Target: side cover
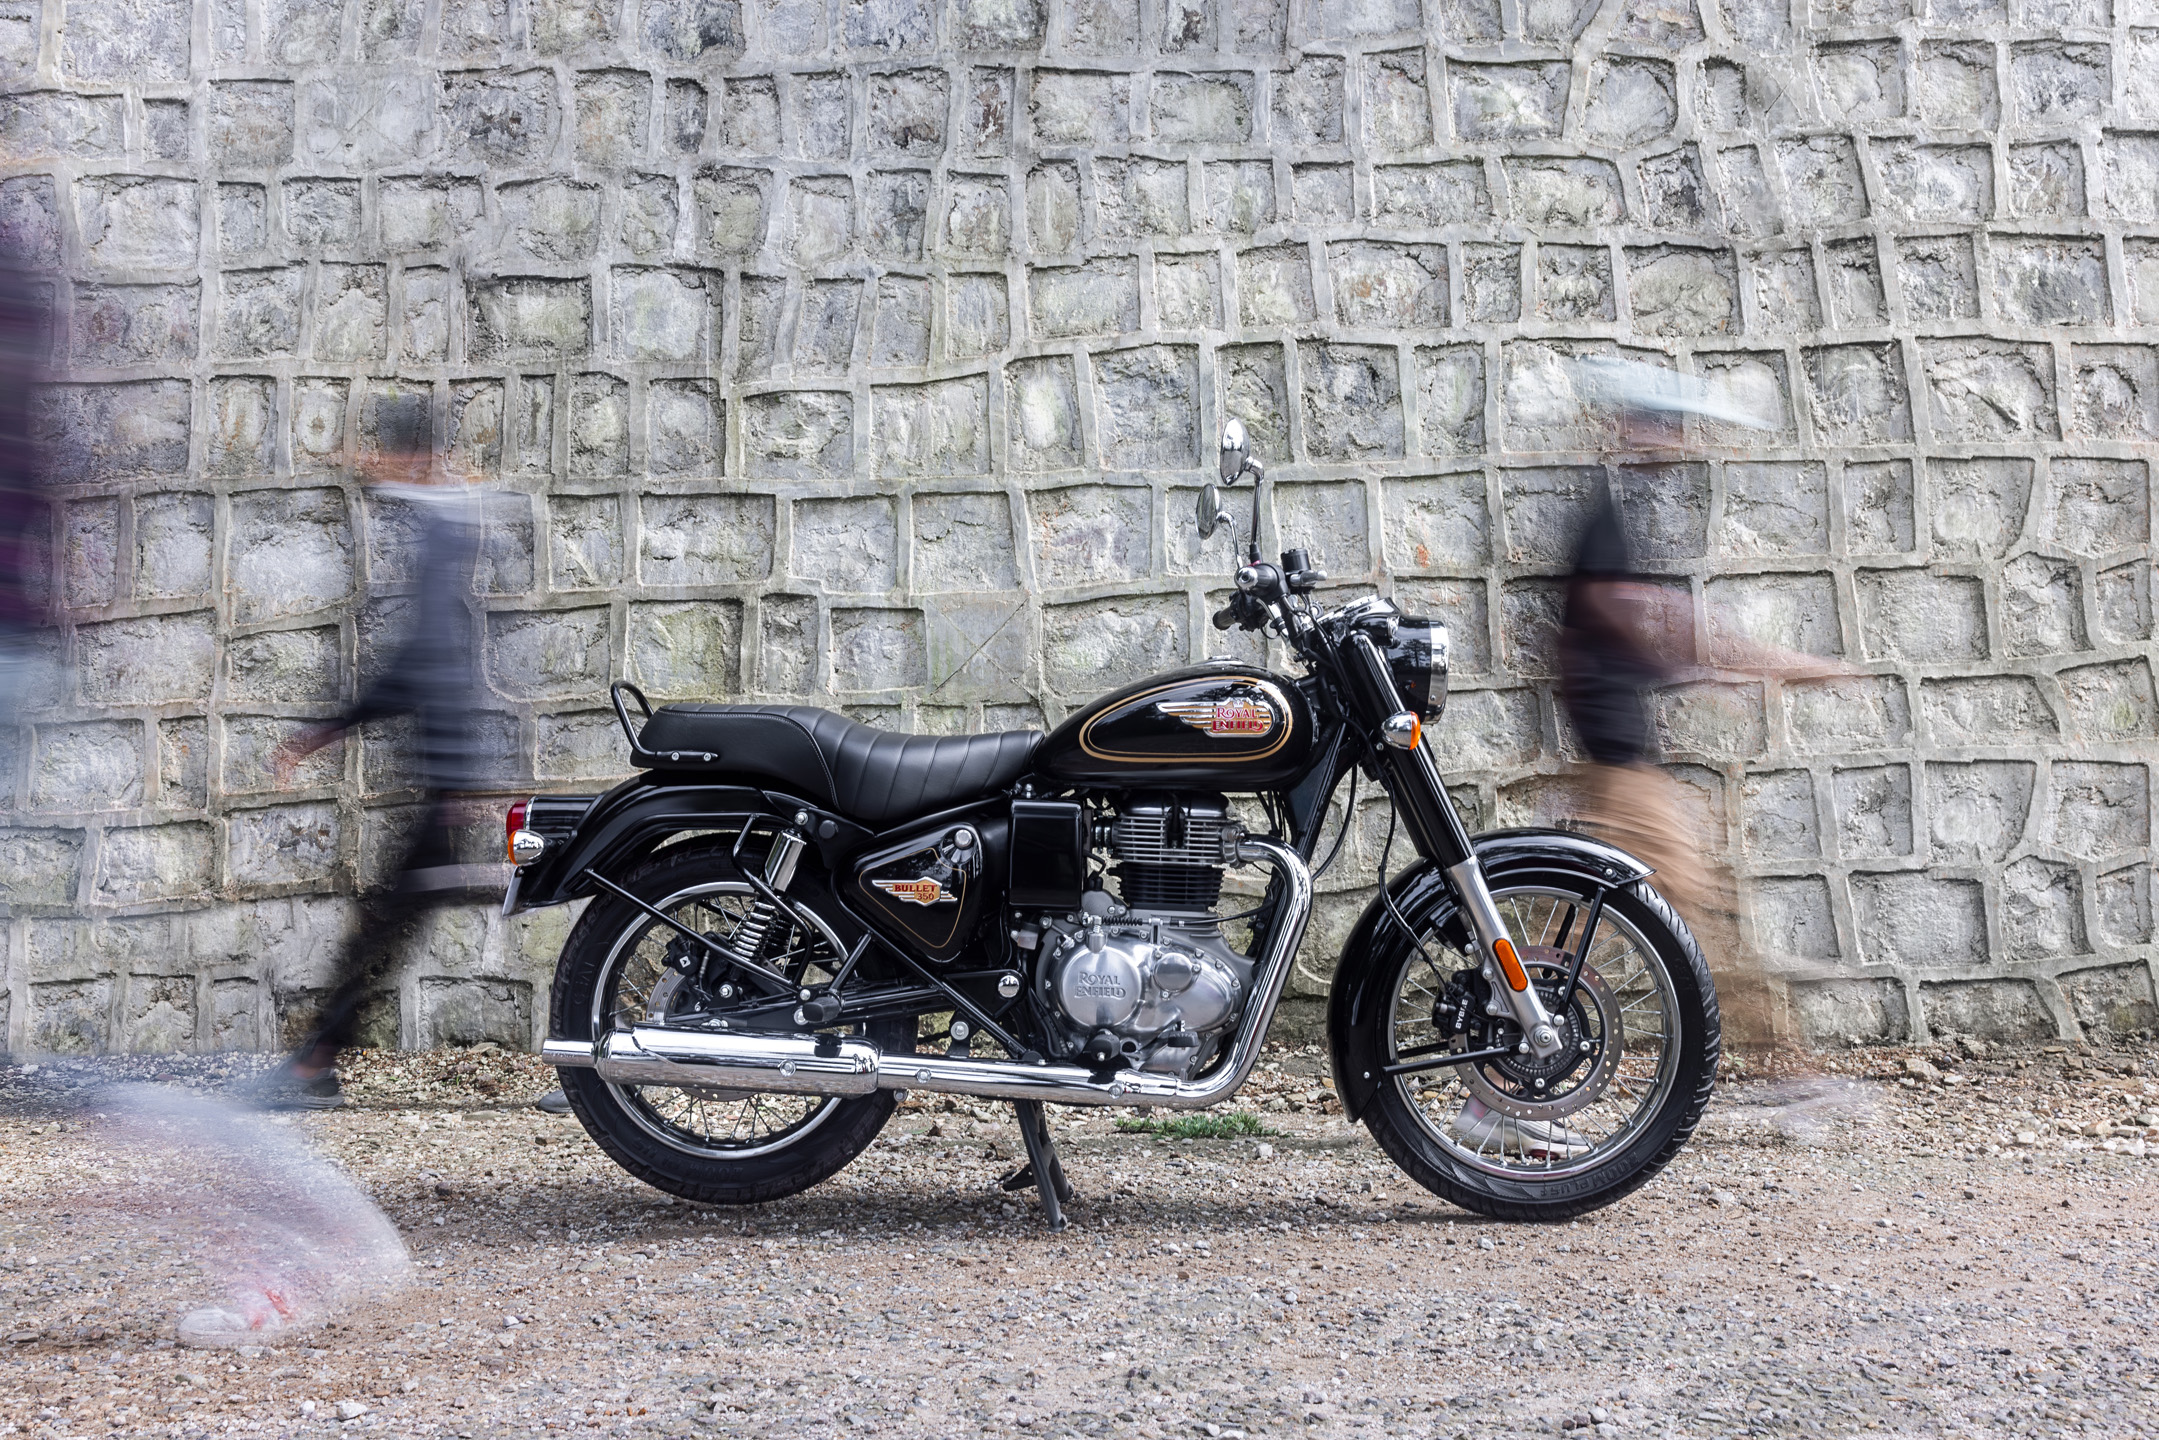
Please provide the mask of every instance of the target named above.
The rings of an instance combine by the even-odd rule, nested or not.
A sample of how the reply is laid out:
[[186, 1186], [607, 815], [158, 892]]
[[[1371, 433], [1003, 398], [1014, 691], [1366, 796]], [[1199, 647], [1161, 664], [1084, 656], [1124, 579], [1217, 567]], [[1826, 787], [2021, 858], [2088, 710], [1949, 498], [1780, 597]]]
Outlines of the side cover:
[[974, 936], [985, 912], [993, 906], [1004, 861], [1009, 824], [1000, 817], [982, 822], [966, 821], [924, 827], [889, 845], [880, 845], [855, 863], [853, 900], [879, 925], [910, 940], [923, 956], [940, 962], [955, 958]]
[[1310, 708], [1292, 682], [1256, 667], [1220, 662], [1171, 672], [1119, 689], [1069, 718], [1044, 741], [1034, 768], [1043, 776], [1059, 784], [1185, 785], [1244, 792], [1279, 787], [1303, 774], [1314, 739]]

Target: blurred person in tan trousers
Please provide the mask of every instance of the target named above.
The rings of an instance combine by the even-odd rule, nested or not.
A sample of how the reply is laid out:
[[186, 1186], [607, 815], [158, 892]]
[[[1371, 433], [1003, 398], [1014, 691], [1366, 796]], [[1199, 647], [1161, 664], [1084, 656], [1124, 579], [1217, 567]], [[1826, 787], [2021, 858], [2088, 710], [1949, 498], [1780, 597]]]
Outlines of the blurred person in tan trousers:
[[404, 716], [415, 718], [409, 784], [425, 796], [424, 820], [406, 840], [388, 887], [363, 896], [359, 928], [338, 958], [335, 984], [310, 1036], [254, 1092], [259, 1103], [282, 1108], [333, 1108], [345, 1102], [335, 1065], [339, 1052], [355, 1041], [363, 1009], [391, 968], [412, 924], [433, 908], [471, 900], [489, 871], [459, 862], [456, 832], [462, 818], [461, 793], [488, 788], [502, 773], [498, 758], [483, 745], [475, 720], [486, 700], [475, 637], [473, 578], [481, 542], [479, 495], [435, 455], [430, 394], [424, 389], [388, 398], [379, 413], [377, 453], [361, 462], [358, 470], [376, 497], [403, 502], [417, 512], [421, 524], [408, 631], [379, 673], [365, 683], [354, 706], [338, 718], [288, 739], [272, 757], [278, 781], [287, 784], [300, 761], [357, 726]]

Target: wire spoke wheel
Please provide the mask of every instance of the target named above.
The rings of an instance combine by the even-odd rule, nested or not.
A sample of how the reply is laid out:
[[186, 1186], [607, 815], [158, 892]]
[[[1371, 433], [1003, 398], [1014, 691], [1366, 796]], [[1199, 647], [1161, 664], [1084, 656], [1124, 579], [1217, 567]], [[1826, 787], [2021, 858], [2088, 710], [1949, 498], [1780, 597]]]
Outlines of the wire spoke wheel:
[[[832, 1097], [742, 1091], [703, 1086], [618, 1085], [607, 1085], [632, 1120], [662, 1143], [695, 1154], [721, 1158], [745, 1158], [784, 1148], [816, 1129], [840, 1102]], [[663, 1020], [687, 1007], [693, 993], [668, 958], [684, 944], [678, 932], [639, 912], [617, 940], [594, 990], [593, 1034]], [[656, 902], [655, 907], [680, 923], [725, 945], [758, 925], [756, 898], [747, 883], [729, 880], [690, 886]], [[829, 981], [843, 958], [836, 939], [821, 926], [809, 927], [783, 915], [776, 918], [762, 944], [762, 962], [801, 985]]]
[[[1461, 1166], [1496, 1178], [1557, 1181], [1597, 1170], [1637, 1140], [1682, 1080], [1678, 986], [1665, 957], [1623, 905], [1606, 904], [1571, 995], [1566, 984], [1588, 917], [1590, 895], [1574, 887], [1528, 886], [1493, 891], [1502, 921], [1566, 1046], [1549, 1062], [1521, 1053], [1393, 1076], [1389, 1082], [1425, 1139]], [[1457, 1033], [1437, 1022], [1444, 994], [1458, 972], [1439, 968], [1450, 960], [1473, 969], [1432, 931], [1423, 936], [1425, 954], [1407, 948], [1387, 1011], [1387, 1061], [1493, 1048], [1521, 1040], [1508, 1015]]]

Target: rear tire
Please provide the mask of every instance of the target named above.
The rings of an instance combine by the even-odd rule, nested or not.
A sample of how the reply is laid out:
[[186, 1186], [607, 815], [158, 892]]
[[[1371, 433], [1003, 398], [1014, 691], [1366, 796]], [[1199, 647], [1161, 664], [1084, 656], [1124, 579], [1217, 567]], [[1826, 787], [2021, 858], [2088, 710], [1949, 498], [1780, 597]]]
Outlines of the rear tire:
[[[1362, 1119], [1377, 1142], [1409, 1176], [1434, 1194], [1472, 1211], [1506, 1221], [1560, 1222], [1609, 1205], [1644, 1185], [1677, 1155], [1697, 1125], [1713, 1089], [1719, 1052], [1719, 1020], [1714, 986], [1701, 951], [1685, 923], [1646, 881], [1608, 891], [1591, 958], [1612, 992], [1600, 1002], [1618, 1021], [1612, 1078], [1583, 1108], [1548, 1120], [1512, 1119], [1482, 1102], [1517, 1103], [1498, 1061], [1476, 1066], [1488, 1077], [1472, 1085], [1466, 1065], [1381, 1078]], [[1388, 950], [1370, 968], [1377, 1003], [1361, 1006], [1369, 1033], [1355, 1037], [1355, 1053], [1389, 1064], [1438, 1037], [1430, 1015], [1437, 988], [1430, 964], [1391, 923], [1375, 941]], [[1556, 964], [1566, 949], [1552, 941], [1568, 905], [1583, 914], [1599, 885], [1589, 878], [1546, 871], [1532, 878], [1494, 880], [1494, 896], [1519, 951], [1542, 946]], [[1428, 929], [1424, 948], [1465, 968], [1471, 964]], [[1635, 1028], [1654, 1033], [1654, 1045], [1630, 1043]], [[1600, 1004], [1594, 997], [1581, 1003], [1593, 1020]]]
[[[596, 1143], [626, 1171], [658, 1189], [692, 1201], [724, 1205], [758, 1204], [804, 1191], [838, 1172], [869, 1146], [894, 1111], [897, 1095], [887, 1090], [851, 1099], [615, 1085], [588, 1068], [559, 1071], [571, 1108]], [[602, 896], [582, 914], [559, 958], [551, 998], [552, 1035], [590, 1041], [606, 1028], [650, 1015], [643, 1002], [659, 987], [646, 979], [673, 932], [617, 896]], [[752, 897], [724, 848], [693, 844], [664, 850], [617, 881], [625, 890], [702, 931], [725, 928], [745, 912]], [[794, 926], [776, 966], [817, 971], [839, 963], [830, 936]], [[913, 1051], [915, 1021], [901, 1020], [873, 1025], [868, 1036], [886, 1050]]]

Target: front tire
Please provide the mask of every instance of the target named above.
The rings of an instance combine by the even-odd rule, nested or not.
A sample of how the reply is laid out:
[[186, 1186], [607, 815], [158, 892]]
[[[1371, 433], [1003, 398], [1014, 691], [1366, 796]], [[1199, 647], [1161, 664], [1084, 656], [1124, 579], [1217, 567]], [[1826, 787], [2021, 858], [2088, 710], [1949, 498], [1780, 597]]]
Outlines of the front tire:
[[[1384, 1068], [1471, 1045], [1434, 1021], [1451, 975], [1432, 962], [1475, 969], [1418, 916], [1423, 949], [1409, 943], [1400, 925], [1386, 924], [1373, 940], [1382, 950], [1366, 972], [1376, 989], [1359, 1008], [1364, 1033], [1343, 1039], [1375, 1069], [1376, 1085], [1362, 1118], [1378, 1143], [1410, 1177], [1435, 1194], [1472, 1211], [1507, 1221], [1562, 1221], [1607, 1206], [1642, 1186], [1675, 1157], [1698, 1123], [1714, 1086], [1719, 1049], [1718, 1005], [1706, 962], [1685, 922], [1645, 880], [1608, 890], [1582, 982], [1561, 1024], [1583, 1056], [1573, 1069], [1546, 1075], [1530, 1061], [1514, 1057], [1397, 1074]], [[1513, 942], [1549, 1001], [1560, 991], [1598, 882], [1584, 875], [1548, 871], [1493, 881], [1493, 896]]]
[[[867, 1148], [893, 1113], [897, 1096], [888, 1090], [847, 1098], [752, 1093], [691, 1087], [617, 1085], [587, 1068], [559, 1072], [570, 1106], [594, 1141], [626, 1171], [656, 1188], [692, 1201], [726, 1205], [754, 1204], [798, 1193], [831, 1177]], [[606, 1030], [667, 1013], [669, 975], [663, 956], [676, 933], [619, 897], [602, 896], [581, 915], [560, 957], [551, 996], [551, 1034], [588, 1042]], [[751, 913], [754, 897], [724, 848], [693, 844], [664, 850], [617, 881], [625, 890], [700, 932], [727, 935]], [[783, 919], [787, 932], [766, 947], [766, 963], [796, 978], [826, 978], [841, 961], [836, 937], [821, 927], [805, 927]], [[898, 1021], [873, 1026], [871, 1037], [885, 1049], [913, 1050], [914, 1022]]]

